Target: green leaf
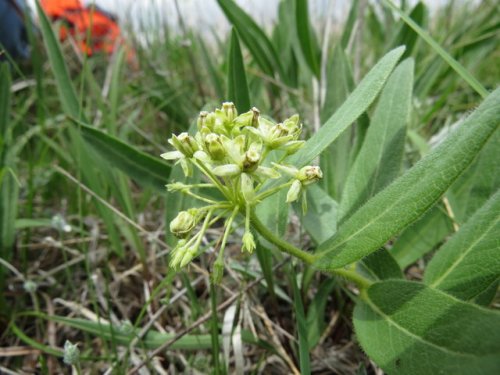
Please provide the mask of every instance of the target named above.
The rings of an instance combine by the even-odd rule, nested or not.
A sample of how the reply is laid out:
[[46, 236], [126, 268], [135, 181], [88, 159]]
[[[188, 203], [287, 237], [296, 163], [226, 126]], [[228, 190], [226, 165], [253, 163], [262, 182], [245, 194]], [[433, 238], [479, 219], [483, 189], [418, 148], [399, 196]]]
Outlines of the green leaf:
[[471, 163], [487, 141], [498, 127], [500, 120], [500, 89], [497, 89], [467, 118], [455, 132], [406, 173], [370, 200], [350, 217], [339, 229], [335, 235], [320, 246], [319, 250], [321, 253], [315, 264], [319, 269], [335, 269], [360, 259], [381, 247], [391, 238], [415, 221], [437, 202], [446, 190]]
[[351, 7], [349, 13], [346, 23], [345, 23], [341, 38], [341, 44], [342, 49], [346, 49], [348, 45], [351, 38], [352, 33], [354, 29], [354, 26], [358, 17], [359, 4], [359, 0], [353, 0], [351, 3]]
[[231, 34], [231, 39], [228, 60], [228, 76], [227, 99], [233, 102], [240, 113], [250, 110], [251, 106], [250, 98], [241, 50], [237, 31], [233, 27]]
[[297, 283], [296, 276], [295, 272], [292, 271], [292, 275], [291, 276], [293, 289], [294, 299], [294, 308], [298, 334], [299, 344], [299, 351], [300, 373], [303, 374], [311, 374], [310, 363], [308, 338], [308, 328], [307, 321], [305, 316], [301, 293]]
[[[391, 44], [394, 46], [405, 45], [407, 48], [403, 57], [409, 57], [412, 53], [416, 45], [418, 34], [407, 24], [403, 22], [400, 28], [396, 33], [395, 41]], [[413, 20], [417, 25], [422, 26], [424, 22], [426, 16], [427, 10], [423, 2], [418, 2], [409, 14], [409, 18]]]
[[488, 95], [488, 91], [456, 60], [447, 52], [424, 30], [398, 7], [390, 0], [382, 0], [385, 4], [399, 15], [405, 23], [406, 23], [433, 49], [445, 60], [447, 64], [457, 72], [459, 76], [463, 79], [480, 95], [485, 99]]
[[368, 108], [375, 99], [404, 51], [404, 47], [400, 47], [391, 51], [382, 58], [370, 71], [343, 104], [319, 130], [316, 134], [307, 141], [304, 147], [288, 160], [289, 163], [298, 167], [307, 165], [309, 163], [323, 151]]
[[445, 210], [442, 204], [438, 204], [433, 207], [412, 225], [405, 229], [396, 240], [390, 250], [391, 253], [401, 268], [405, 268], [419, 259], [432, 250], [449, 234], [453, 231], [452, 223]]
[[326, 311], [327, 303], [334, 288], [338, 284], [336, 278], [328, 278], [321, 283], [316, 293], [312, 299], [307, 310], [307, 317], [308, 337], [307, 339], [310, 351], [318, 344], [322, 334], [327, 325], [325, 322]]
[[406, 129], [411, 105], [414, 63], [412, 59], [406, 59], [396, 68], [388, 80], [382, 92], [375, 112], [373, 116], [362, 147], [348, 175], [340, 202], [339, 215], [342, 221], [348, 217], [370, 198], [384, 188], [398, 176], [401, 170], [406, 136]]
[[377, 281], [389, 279], [403, 279], [403, 274], [398, 264], [391, 254], [384, 248], [382, 248], [377, 251], [370, 254], [357, 263], [356, 268], [359, 273], [370, 280]]
[[165, 183], [167, 183], [171, 168], [159, 158], [155, 158], [128, 145], [117, 138], [109, 135], [102, 131], [86, 125], [80, 124], [81, 133], [86, 142], [98, 152], [102, 158], [113, 166], [121, 170], [140, 184], [144, 186], [155, 187], [158, 191], [165, 192]]
[[256, 62], [265, 73], [272, 77], [278, 72], [285, 81], [287, 77], [283, 74], [283, 70], [277, 54], [271, 42], [264, 32], [255, 22], [252, 18], [248, 15], [232, 0], [217, 0], [219, 5], [226, 16], [238, 31], [240, 37], [250, 51]]
[[337, 214], [338, 206], [337, 202], [330, 197], [320, 186], [313, 185], [309, 187], [308, 186], [306, 195], [307, 199], [307, 213], [301, 218], [303, 226], [315, 242], [319, 244], [329, 238], [336, 232], [337, 222]]
[[9, 69], [9, 65], [6, 63], [0, 63], [0, 162], [1, 162], [6, 149], [6, 144], [10, 142], [8, 142], [8, 134], [10, 131], [9, 127], [10, 121], [10, 111], [11, 89], [11, 79]]
[[[15, 170], [14, 157], [12, 149], [10, 146], [12, 126], [10, 119], [11, 103], [11, 78], [9, 70], [9, 65], [6, 63], [0, 63], [0, 257], [10, 260], [15, 240], [15, 221], [17, 214], [18, 186], [17, 182], [14, 176]], [[3, 284], [0, 277], [0, 286]], [[0, 296], [0, 303], [2, 299]]]
[[500, 314], [456, 299], [444, 293], [415, 282], [390, 280], [373, 284], [368, 290], [363, 292], [362, 299], [355, 308], [353, 319], [357, 337], [364, 351], [388, 374], [412, 375], [453, 374], [474, 375], [495, 374], [500, 372]]
[[498, 150], [500, 150], [500, 129], [497, 129], [488, 142], [481, 151], [476, 160], [471, 166], [453, 185], [447, 194], [448, 199], [456, 220], [460, 224], [464, 223], [467, 219], [493, 195], [500, 185], [500, 164], [498, 161]]
[[314, 36], [312, 27], [309, 22], [308, 1], [306, 0], [295, 0], [296, 22], [297, 34], [299, 42], [304, 58], [314, 75], [319, 79], [320, 75], [320, 71], [319, 62], [321, 53], [318, 46], [317, 41]]
[[77, 97], [75, 89], [72, 82], [57, 39], [53, 31], [49, 20], [38, 1], [37, 0], [36, 5], [39, 19], [40, 27], [53, 73], [56, 79], [56, 83], [59, 95], [64, 112], [71, 117], [86, 122], [83, 116], [80, 104]]
[[470, 300], [486, 290], [491, 284], [496, 282], [500, 277], [500, 190], [493, 196], [468, 220], [452, 238], [446, 242], [433, 258], [426, 268], [424, 281], [431, 287], [445, 291], [461, 299]]
[[[320, 165], [323, 172], [323, 177], [320, 184], [330, 196], [335, 199], [339, 199], [352, 161], [353, 147], [353, 139], [355, 135], [359, 135], [359, 121], [356, 128], [352, 126], [344, 132], [333, 142], [327, 148], [323, 153], [320, 159]], [[351, 67], [348, 59], [344, 51], [341, 46], [337, 45], [329, 57], [326, 81], [326, 90], [325, 101], [320, 114], [321, 122], [325, 123], [345, 101], [354, 88], [354, 80]]]

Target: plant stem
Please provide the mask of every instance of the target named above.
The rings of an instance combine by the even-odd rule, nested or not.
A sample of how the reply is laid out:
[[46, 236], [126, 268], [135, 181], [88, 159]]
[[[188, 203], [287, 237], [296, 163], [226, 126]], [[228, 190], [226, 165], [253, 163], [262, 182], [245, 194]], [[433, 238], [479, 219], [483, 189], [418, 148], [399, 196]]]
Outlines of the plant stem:
[[[282, 239], [269, 230], [257, 217], [254, 212], [252, 212], [251, 219], [254, 229], [270, 242], [275, 245], [281, 250], [300, 259], [308, 264], [312, 264], [317, 258], [317, 256], [308, 252], [302, 250]], [[342, 268], [330, 270], [326, 272], [339, 276], [341, 276], [357, 284], [360, 289], [365, 289], [370, 286], [372, 282], [359, 274], [354, 270]]]
[[256, 200], [262, 200], [274, 194], [280, 190], [291, 185], [293, 182], [293, 178], [292, 180], [265, 191], [259, 195], [257, 195]]
[[316, 257], [314, 255], [302, 250], [283, 240], [270, 231], [256, 216], [255, 212], [251, 212], [251, 221], [254, 228], [259, 233], [265, 238], [283, 251], [291, 255], [296, 257], [309, 264], [313, 263]]

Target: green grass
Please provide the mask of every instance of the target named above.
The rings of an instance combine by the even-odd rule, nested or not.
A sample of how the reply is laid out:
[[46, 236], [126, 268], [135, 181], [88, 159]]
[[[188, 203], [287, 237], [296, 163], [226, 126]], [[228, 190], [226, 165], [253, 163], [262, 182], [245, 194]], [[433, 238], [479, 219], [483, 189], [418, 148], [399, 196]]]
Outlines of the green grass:
[[[325, 30], [306, 15], [307, 1], [281, 2], [277, 23], [269, 31], [229, 0], [217, 1], [234, 30], [219, 41], [189, 29], [180, 37], [166, 26], [144, 44], [132, 35], [129, 42], [136, 48], [138, 69], [127, 64], [124, 49], [112, 56], [81, 57], [69, 44], [59, 45], [46, 17], [40, 17], [41, 35], [33, 35], [32, 61], [0, 69], [0, 369], [48, 374], [70, 371], [61, 359], [65, 340], [79, 344], [82, 371], [124, 373], [143, 365], [152, 373], [164, 369], [172, 373], [300, 373], [374, 374], [379, 365], [387, 371], [397, 371], [398, 364], [384, 362], [384, 356], [374, 348], [385, 346], [371, 335], [366, 320], [389, 316], [384, 295], [397, 295], [397, 287], [434, 298], [437, 304], [456, 306], [456, 317], [481, 319], [496, 325], [497, 314], [455, 299], [442, 291], [407, 281], [381, 281], [385, 278], [421, 280], [434, 252], [443, 244], [443, 253], [464, 236], [472, 242], [474, 233], [486, 232], [491, 240], [494, 227], [476, 230], [473, 223], [497, 222], [488, 207], [498, 205], [498, 119], [492, 109], [497, 93], [480, 105], [499, 83], [499, 8], [493, 1], [449, 3], [432, 14], [423, 4], [396, 10], [390, 0], [378, 3], [355, 1], [345, 25], [334, 25], [325, 44]], [[231, 99], [242, 113], [252, 106], [280, 121], [299, 112], [308, 144], [289, 161], [303, 166], [318, 158], [325, 178], [308, 192], [308, 212], [284, 204], [284, 194], [275, 194], [256, 209], [260, 225], [277, 238], [259, 237], [255, 256], [240, 252], [241, 228], [229, 236], [225, 260], [226, 269], [220, 287], [210, 286], [210, 275], [222, 226], [215, 224], [204, 237], [206, 252], [178, 274], [168, 267], [168, 254], [177, 241], [167, 227], [178, 211], [194, 206], [192, 198], [166, 192], [165, 183], [186, 181], [180, 168], [158, 157], [170, 147], [166, 140], [174, 133], [195, 130], [199, 110], [212, 110]], [[357, 264], [374, 288], [363, 294], [350, 282], [351, 268], [335, 279], [276, 250], [284, 239], [301, 250], [325, 250], [316, 266], [324, 269], [328, 263], [339, 267], [383, 247]], [[449, 286], [458, 295], [498, 310], [498, 272], [492, 269], [486, 285], [475, 279], [474, 294]], [[459, 149], [448, 143], [437, 147], [434, 141], [478, 107], [456, 139]], [[382, 207], [396, 207], [389, 225], [372, 222], [363, 233], [356, 230]], [[432, 186], [435, 165], [451, 169], [438, 189]], [[439, 278], [438, 265], [446, 264], [444, 256], [433, 258], [429, 283]], [[404, 328], [413, 318], [398, 321], [403, 329], [392, 331], [393, 336], [405, 341]], [[425, 194], [429, 201], [411, 211], [415, 194]], [[343, 251], [343, 239], [355, 233], [351, 251]], [[476, 132], [485, 135], [473, 150], [469, 141]], [[422, 341], [422, 351], [432, 356], [433, 342]], [[391, 330], [388, 320], [380, 319], [378, 330]], [[488, 243], [468, 248], [474, 256]], [[429, 156], [408, 174], [404, 173], [425, 156]], [[471, 165], [462, 175], [454, 167]], [[495, 367], [494, 359], [487, 357], [483, 362]], [[391, 306], [401, 307], [399, 301], [390, 301]], [[412, 360], [410, 351], [401, 358]], [[367, 5], [360, 14], [359, 3]]]

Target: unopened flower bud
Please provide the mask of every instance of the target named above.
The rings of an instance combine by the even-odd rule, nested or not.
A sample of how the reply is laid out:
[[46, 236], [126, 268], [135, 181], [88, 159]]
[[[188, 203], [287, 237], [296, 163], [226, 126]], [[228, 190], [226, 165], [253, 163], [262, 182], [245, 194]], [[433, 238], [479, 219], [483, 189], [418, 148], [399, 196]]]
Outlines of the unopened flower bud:
[[30, 280], [26, 280], [23, 285], [24, 290], [29, 293], [35, 293], [38, 287], [36, 283], [34, 281]]
[[209, 112], [205, 119], [204, 125], [212, 132], [214, 129], [217, 117], [214, 112]]
[[180, 136], [173, 135], [169, 142], [179, 151], [184, 155], [189, 158], [193, 157], [194, 152], [199, 149], [198, 145], [195, 139], [186, 132], [184, 132], [178, 135]]
[[274, 169], [268, 167], [258, 166], [254, 173], [259, 177], [263, 179], [272, 178], [270, 179], [275, 179], [281, 177], [280, 173]]
[[297, 177], [302, 183], [303, 185], [307, 185], [311, 184], [320, 180], [323, 176], [322, 172], [319, 166], [305, 166], [298, 171]]
[[234, 126], [237, 127], [244, 127], [252, 125], [252, 121], [254, 114], [252, 110], [249, 111], [244, 113], [236, 117], [233, 121]]
[[180, 164], [184, 174], [187, 177], [191, 177], [193, 173], [193, 171], [192, 164], [185, 158], [181, 158], [179, 161]]
[[260, 111], [255, 107], [254, 106], [251, 110], [253, 115], [252, 117], [252, 121], [251, 125], [256, 128], [260, 125], [259, 124]]
[[302, 127], [299, 121], [300, 121], [299, 115], [295, 114], [283, 122], [282, 126], [286, 129], [288, 134], [294, 134], [294, 135], [301, 132]]
[[231, 122], [237, 117], [237, 111], [235, 105], [231, 102], [227, 102], [223, 103], [223, 110], [226, 116], [228, 121]]
[[205, 138], [205, 142], [207, 149], [208, 152], [211, 158], [215, 160], [222, 160], [226, 155], [227, 154], [225, 149], [218, 135], [213, 133], [209, 133]]
[[187, 211], [181, 211], [170, 223], [170, 231], [176, 236], [181, 238], [186, 237], [195, 226], [196, 224], [196, 218], [191, 212]]
[[222, 261], [217, 260], [214, 264], [211, 277], [212, 281], [213, 284], [218, 285], [221, 283], [224, 271], [224, 265]]
[[237, 175], [241, 173], [241, 170], [239, 166], [235, 164], [225, 164], [227, 165], [223, 165], [215, 167], [212, 171], [216, 176], [227, 177], [229, 177]]
[[246, 231], [243, 236], [242, 241], [243, 245], [242, 250], [251, 253], [255, 250], [256, 246], [256, 245], [253, 234], [249, 231]]
[[243, 170], [247, 172], [251, 172], [256, 170], [261, 157], [260, 153], [255, 150], [249, 149], [245, 154], [245, 156], [243, 162]]
[[80, 352], [76, 344], [73, 344], [68, 340], [67, 339], [64, 345], [64, 351], [63, 362], [67, 364], [68, 365], [74, 365], [78, 364]]
[[285, 151], [289, 155], [293, 154], [303, 147], [305, 143], [305, 141], [300, 140], [296, 140], [292, 141], [289, 141], [280, 148]]
[[287, 194], [286, 201], [288, 203], [294, 202], [298, 199], [302, 189], [302, 185], [300, 181], [296, 179], [297, 180], [294, 180]]
[[185, 239], [180, 239], [182, 240], [179, 240], [177, 245], [170, 255], [170, 260], [169, 264], [171, 268], [175, 269], [179, 268], [182, 261], [187, 250], [185, 246], [187, 242]]
[[180, 264], [180, 268], [182, 268], [184, 267], [192, 261], [197, 254], [197, 248], [194, 246], [189, 246], [185, 251], [185, 253]]
[[167, 191], [172, 192], [182, 191], [189, 190], [189, 186], [183, 183], [179, 182], [175, 182], [166, 185], [167, 189]]
[[200, 132], [205, 126], [206, 128], [206, 120], [208, 113], [209, 112], [203, 111], [201, 112], [200, 113], [197, 122], [197, 127]]
[[255, 192], [254, 187], [253, 180], [248, 174], [244, 173], [242, 173], [240, 179], [241, 177], [241, 191], [244, 198], [246, 202], [250, 203], [254, 201], [255, 197]]

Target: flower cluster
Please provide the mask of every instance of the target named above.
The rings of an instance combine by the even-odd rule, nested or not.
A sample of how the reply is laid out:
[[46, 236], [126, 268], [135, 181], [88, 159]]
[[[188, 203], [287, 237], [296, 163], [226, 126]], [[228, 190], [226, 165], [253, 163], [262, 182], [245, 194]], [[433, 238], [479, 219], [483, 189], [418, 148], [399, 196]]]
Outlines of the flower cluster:
[[[224, 232], [220, 240], [219, 253], [214, 266], [214, 281], [219, 281], [223, 271], [223, 256], [228, 236], [238, 215], [242, 214], [245, 218], [245, 229], [242, 239], [242, 249], [251, 253], [255, 248], [255, 240], [250, 228], [251, 217], [254, 207], [265, 198], [284, 188], [288, 188], [287, 202], [292, 202], [301, 198], [305, 201], [304, 194], [306, 186], [319, 180], [323, 176], [318, 166], [307, 166], [300, 169], [280, 163], [283, 159], [299, 150], [305, 143], [299, 139], [302, 127], [297, 114], [280, 123], [276, 123], [260, 115], [260, 111], [255, 108], [238, 116], [234, 103], [223, 103], [222, 108], [209, 113], [201, 112], [197, 121], [197, 133], [193, 136], [185, 132], [174, 136], [168, 142], [176, 149], [161, 155], [164, 159], [178, 161], [187, 177], [191, 176], [194, 168], [199, 169], [206, 178], [206, 182], [187, 185], [178, 181], [167, 185], [168, 191], [178, 191], [196, 198], [207, 204], [202, 207], [181, 211], [170, 224], [170, 231], [180, 239], [171, 256], [170, 265], [175, 268], [184, 267], [201, 252], [200, 246], [206, 230], [219, 219], [226, 218]], [[287, 182], [266, 190], [266, 180], [280, 178], [282, 172], [291, 177]], [[210, 192], [216, 189], [223, 195], [222, 200]], [[276, 163], [269, 162], [273, 153], [273, 160], [281, 160]]]

